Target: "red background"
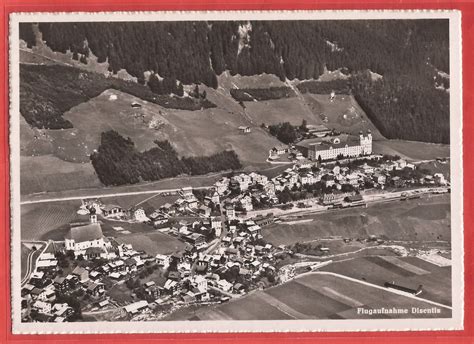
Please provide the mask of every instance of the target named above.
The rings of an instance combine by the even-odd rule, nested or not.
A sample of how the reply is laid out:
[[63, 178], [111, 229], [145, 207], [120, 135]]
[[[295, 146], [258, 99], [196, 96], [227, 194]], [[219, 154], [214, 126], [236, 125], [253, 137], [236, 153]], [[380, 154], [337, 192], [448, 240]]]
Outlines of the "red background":
[[[0, 251], [3, 244], [4, 251], [0, 253], [0, 343], [28, 343], [32, 342], [69, 343], [109, 342], [122, 343], [136, 342], [140, 343], [157, 342], [175, 343], [181, 342], [232, 343], [238, 342], [247, 343], [293, 342], [304, 343], [316, 342], [325, 343], [425, 343], [474, 343], [473, 269], [474, 263], [472, 247], [474, 240], [470, 227], [474, 222], [474, 216], [470, 211], [474, 206], [471, 192], [474, 188], [468, 181], [473, 174], [473, 160], [467, 153], [474, 150], [474, 142], [469, 140], [469, 134], [474, 133], [473, 128], [474, 122], [471, 114], [474, 104], [473, 96], [474, 76], [473, 66], [474, 62], [474, 1], [391, 1], [367, 0], [357, 3], [341, 0], [315, 2], [310, 0], [229, 0], [210, 0], [194, 1], [190, 0], [162, 1], [131, 0], [127, 1], [113, 0], [83, 0], [79, 1], [53, 0], [3, 0], [1, 10], [2, 25], [0, 27], [0, 53], [0, 79], [4, 82], [3, 92], [0, 92], [0, 109], [2, 109], [0, 137], [0, 183], [0, 232], [4, 241], [0, 240]], [[463, 101], [464, 181], [465, 291], [465, 314], [464, 331], [419, 332], [390, 332], [342, 333], [210, 334], [161, 334], [97, 335], [12, 335], [10, 315], [10, 250], [9, 178], [8, 119], [8, 15], [12, 12], [88, 11], [191, 10], [245, 10], [360, 9], [458, 9], [462, 12], [463, 70]]]

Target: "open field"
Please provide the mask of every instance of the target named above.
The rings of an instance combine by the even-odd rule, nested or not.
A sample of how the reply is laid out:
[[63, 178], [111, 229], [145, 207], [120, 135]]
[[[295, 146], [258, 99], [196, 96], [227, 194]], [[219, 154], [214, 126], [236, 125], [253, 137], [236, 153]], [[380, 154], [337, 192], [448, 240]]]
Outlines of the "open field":
[[417, 289], [419, 285], [423, 285], [423, 293], [419, 297], [447, 305], [451, 305], [451, 267], [440, 267], [415, 257], [365, 257], [341, 262], [337, 262], [321, 268], [322, 271], [329, 271], [383, 286], [385, 282], [394, 282], [400, 285], [415, 289]]
[[[227, 172], [220, 173], [215, 173], [207, 175], [190, 177], [186, 176], [165, 179], [154, 182], [148, 182], [131, 185], [107, 187], [85, 189], [71, 190], [63, 190], [55, 192], [48, 192], [47, 195], [44, 194], [23, 195], [22, 202], [60, 198], [76, 197], [89, 198], [105, 198], [104, 202], [107, 202], [106, 198], [112, 197], [116, 194], [131, 192], [147, 192], [157, 190], [180, 189], [185, 186], [200, 187], [211, 186]], [[149, 193], [150, 197], [153, 193]]]
[[[306, 103], [311, 110], [320, 121], [318, 124], [323, 124], [329, 128], [333, 128], [341, 132], [345, 132], [354, 135], [358, 135], [360, 131], [364, 131], [371, 130], [374, 139], [383, 139], [383, 137], [378, 130], [372, 123], [365, 113], [360, 107], [355, 99], [349, 95], [336, 95], [334, 100], [331, 102], [328, 95], [324, 94], [315, 94], [307, 93], [303, 95]], [[327, 122], [322, 121], [323, 115], [327, 117]]]
[[65, 161], [51, 155], [44, 155], [42, 156], [27, 157], [23, 156], [20, 159], [20, 171], [21, 175], [20, 184], [21, 194], [25, 195], [44, 192], [53, 192], [65, 190], [70, 190], [82, 188], [96, 188], [102, 186], [91, 164], [89, 163], [74, 163]]
[[[333, 128], [339, 131], [348, 133], [358, 135], [360, 130], [365, 131], [370, 128], [375, 139], [381, 139], [383, 138], [375, 127], [370, 121], [351, 95], [337, 95], [334, 101], [330, 102], [329, 95], [304, 94], [303, 98], [297, 97], [273, 100], [254, 102], [245, 102], [248, 114], [254, 123], [259, 124], [263, 123], [267, 124], [274, 124], [282, 122], [289, 122], [294, 125], [300, 125], [304, 118], [308, 124], [323, 125], [329, 128]], [[328, 118], [324, 122], [324, 116]]]
[[393, 293], [385, 289], [380, 289], [336, 276], [317, 273], [304, 276], [285, 284], [262, 291], [258, 291], [240, 299], [212, 308], [203, 309], [202, 312], [196, 312], [195, 318], [202, 320], [266, 320], [289, 319], [335, 319], [392, 318], [451, 317], [450, 309], [440, 308], [441, 314], [393, 314], [371, 315], [357, 314], [357, 308], [372, 309], [383, 308], [405, 308], [411, 310], [411, 307], [429, 308], [433, 306], [426, 303], [421, 299], [415, 299]]
[[49, 236], [50, 232], [58, 227], [63, 226], [75, 221], [87, 221], [88, 217], [76, 214], [82, 202], [78, 201], [63, 201], [65, 202], [53, 203], [31, 204], [21, 206], [21, 236], [22, 240], [28, 240], [55, 239]]
[[141, 195], [135, 195], [115, 197], [107, 197], [102, 200], [104, 204], [114, 204], [119, 206], [125, 209], [129, 209], [136, 206], [144, 208], [145, 210], [150, 209], [157, 209], [163, 205], [167, 203], [174, 203], [179, 196], [161, 196], [158, 194], [143, 194]]
[[122, 243], [131, 244], [135, 250], [144, 251], [149, 254], [154, 256], [159, 253], [162, 254], [171, 254], [171, 253], [183, 250], [185, 246], [185, 244], [173, 237], [163, 233], [151, 230], [153, 228], [149, 226], [151, 233], [145, 233], [122, 235], [117, 237], [116, 240]]
[[[235, 149], [243, 163], [262, 163], [268, 155], [268, 150], [274, 145], [278, 143], [276, 139], [268, 135], [258, 127], [252, 129], [252, 133], [245, 135], [239, 133], [238, 127], [249, 123], [242, 114], [228, 109], [230, 100], [223, 95], [216, 92], [210, 97], [224, 107], [192, 111], [167, 109], [156, 104], [145, 101], [126, 93], [115, 90], [107, 90], [98, 96], [76, 106], [65, 113], [63, 117], [73, 123], [74, 128], [61, 130], [48, 130], [46, 134], [51, 137], [54, 154], [64, 160], [76, 162], [82, 162], [89, 161], [89, 155], [99, 146], [101, 133], [108, 130], [115, 130], [125, 137], [131, 137], [139, 151], [148, 149], [154, 146], [153, 140], [169, 139], [181, 156], [209, 155], [230, 148]], [[133, 102], [141, 103], [141, 108], [131, 108]], [[234, 102], [235, 111], [239, 110], [240, 106]]]
[[403, 158], [410, 160], [425, 160], [434, 159], [440, 157], [450, 157], [450, 145], [410, 141], [396, 140], [381, 140], [377, 141], [373, 141], [373, 152], [380, 154], [398, 155]]
[[54, 150], [52, 140], [48, 135], [46, 130], [32, 127], [27, 123], [23, 116], [19, 116], [20, 128], [20, 157], [29, 157], [53, 154]]
[[367, 208], [346, 209], [301, 217], [301, 219], [313, 219], [313, 221], [294, 224], [276, 223], [263, 227], [262, 234], [265, 239], [275, 245], [289, 245], [299, 242], [304, 242], [322, 238], [338, 236], [356, 239], [361, 238], [366, 238], [370, 235], [376, 235], [389, 240], [420, 241], [450, 241], [450, 194], [441, 196], [436, 196], [400, 202], [394, 202], [372, 205]]
[[233, 76], [227, 71], [224, 71], [218, 78], [218, 82], [220, 87], [227, 89], [236, 88], [265, 88], [274, 87], [285, 86], [286, 84], [274, 75], [264, 73], [259, 75], [253, 76], [242, 76], [238, 74]]

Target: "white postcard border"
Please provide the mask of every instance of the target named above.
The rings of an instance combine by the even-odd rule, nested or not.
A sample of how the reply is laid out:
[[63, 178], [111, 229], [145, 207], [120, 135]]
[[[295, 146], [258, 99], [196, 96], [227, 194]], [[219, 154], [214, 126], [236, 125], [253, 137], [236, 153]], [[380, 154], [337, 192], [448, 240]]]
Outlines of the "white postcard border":
[[[461, 15], [460, 11], [436, 10], [340, 10], [338, 11], [197, 11], [175, 12], [171, 11], [149, 12], [100, 12], [62, 13], [11, 13], [10, 18], [9, 54], [10, 62], [10, 135], [11, 225], [11, 252], [12, 330], [14, 334], [40, 334], [121, 333], [214, 333], [255, 332], [331, 332], [354, 331], [411, 331], [434, 330], [463, 330], [464, 293], [463, 206], [463, 192], [462, 136], [462, 100]], [[21, 276], [20, 265], [21, 249], [20, 222], [21, 218], [20, 201], [19, 80], [19, 22], [127, 21], [236, 20], [308, 20], [435, 19], [449, 18], [450, 36], [450, 91], [451, 183], [452, 269], [452, 319], [374, 319], [312, 320], [204, 321], [121, 322], [88, 322], [56, 324], [52, 323], [22, 323], [20, 306], [21, 296]]]

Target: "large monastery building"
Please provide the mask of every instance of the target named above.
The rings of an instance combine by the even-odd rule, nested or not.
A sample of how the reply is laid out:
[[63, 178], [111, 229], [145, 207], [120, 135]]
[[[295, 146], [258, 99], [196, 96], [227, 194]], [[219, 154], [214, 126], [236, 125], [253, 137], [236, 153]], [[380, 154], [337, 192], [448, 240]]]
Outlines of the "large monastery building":
[[355, 157], [372, 154], [372, 136], [369, 131], [366, 136], [361, 133], [358, 138], [345, 134], [331, 137], [303, 140], [295, 145], [298, 150], [307, 158], [314, 161], [319, 159], [324, 160], [331, 160], [335, 159], [339, 156], [348, 157]]

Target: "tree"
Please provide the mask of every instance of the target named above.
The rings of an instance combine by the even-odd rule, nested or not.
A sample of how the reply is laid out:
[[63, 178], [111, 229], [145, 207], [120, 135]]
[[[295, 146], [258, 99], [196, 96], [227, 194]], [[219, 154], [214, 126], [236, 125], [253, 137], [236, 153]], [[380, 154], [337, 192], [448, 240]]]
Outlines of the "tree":
[[303, 119], [299, 129], [303, 132], [307, 132], [307, 123], [306, 119]]

